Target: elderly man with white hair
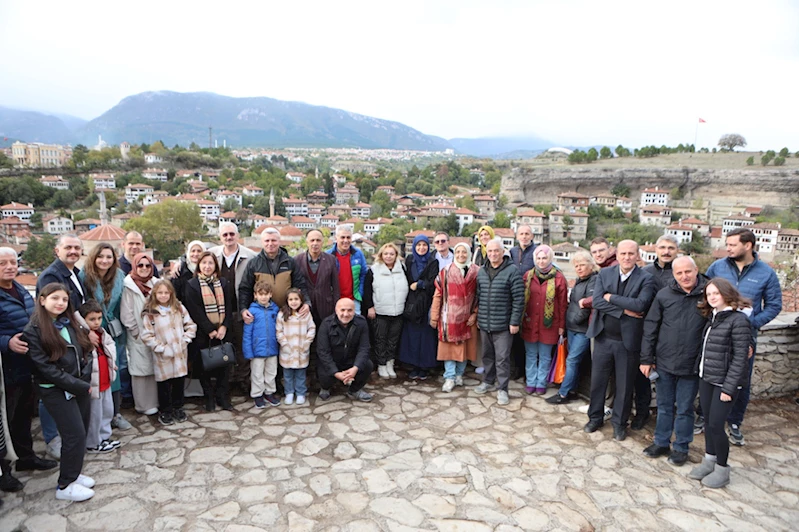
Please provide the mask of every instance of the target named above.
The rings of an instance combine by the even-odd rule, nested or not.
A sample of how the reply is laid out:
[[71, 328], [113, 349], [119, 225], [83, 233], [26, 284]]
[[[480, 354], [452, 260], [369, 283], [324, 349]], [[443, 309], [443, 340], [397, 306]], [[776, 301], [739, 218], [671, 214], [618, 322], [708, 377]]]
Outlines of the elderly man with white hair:
[[41, 470], [52, 469], [58, 465], [55, 461], [41, 459], [34, 453], [31, 432], [31, 422], [33, 417], [35, 397], [32, 380], [32, 365], [28, 354], [28, 344], [22, 339], [22, 332], [33, 314], [35, 307], [34, 300], [24, 287], [15, 280], [18, 272], [17, 254], [12, 248], [0, 247], [0, 342], [6, 403], [5, 407], [11, 439], [0, 451], [0, 468], [2, 472], [0, 479], [0, 490], [10, 492], [22, 490], [22, 483], [11, 475], [10, 461], [11, 453], [6, 455], [4, 451], [7, 445], [8, 450], [14, 449], [19, 458], [16, 470], [21, 471], [33, 469]]
[[339, 280], [340, 297], [355, 300], [355, 314], [361, 314], [361, 306], [363, 299], [363, 290], [368, 266], [363, 252], [352, 245], [352, 230], [349, 225], [338, 225], [336, 229], [336, 243], [327, 252], [336, 258]]
[[[226, 278], [229, 286], [234, 287], [234, 309], [238, 304], [240, 284], [244, 276], [248, 263], [258, 255], [248, 248], [238, 243], [239, 233], [237, 225], [230, 222], [221, 222], [218, 230], [222, 245], [212, 247], [208, 250], [215, 255], [220, 266], [220, 278]], [[237, 313], [231, 320], [231, 326], [227, 333], [227, 340], [234, 344], [236, 355], [236, 365], [232, 370], [230, 378], [231, 382], [244, 386], [248, 393], [250, 384], [249, 369], [249, 360], [244, 358], [242, 347], [243, 325], [241, 314]]]

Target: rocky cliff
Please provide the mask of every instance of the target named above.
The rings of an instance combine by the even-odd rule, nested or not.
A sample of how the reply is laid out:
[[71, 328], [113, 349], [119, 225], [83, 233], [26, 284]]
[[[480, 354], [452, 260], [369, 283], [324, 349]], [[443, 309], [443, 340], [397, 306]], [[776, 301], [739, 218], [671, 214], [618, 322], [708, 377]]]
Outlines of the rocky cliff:
[[582, 167], [567, 167], [563, 168], [510, 168], [503, 174], [501, 190], [509, 202], [546, 203], [554, 202], [559, 193], [573, 191], [588, 195], [603, 193], [607, 194], [614, 185], [622, 183], [630, 187], [632, 200], [639, 198], [642, 189], [656, 186], [668, 190], [679, 186], [687, 199], [701, 198], [718, 200], [727, 203], [748, 203], [786, 207], [799, 197], [799, 169], [759, 169], [713, 170], [688, 168], [640, 169], [631, 168], [617, 169]]

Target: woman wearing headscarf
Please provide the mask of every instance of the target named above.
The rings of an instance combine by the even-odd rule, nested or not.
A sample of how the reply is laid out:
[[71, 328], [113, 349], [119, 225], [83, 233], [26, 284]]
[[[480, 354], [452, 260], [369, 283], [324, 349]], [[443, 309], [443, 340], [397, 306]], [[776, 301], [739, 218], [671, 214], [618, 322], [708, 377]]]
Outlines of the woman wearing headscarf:
[[403, 315], [404, 321], [400, 346], [399, 361], [412, 367], [408, 376], [412, 379], [426, 380], [428, 374], [428, 370], [436, 366], [437, 335], [435, 330], [429, 326], [429, 313], [435, 288], [434, 283], [439, 271], [437, 261], [429, 251], [430, 247], [429, 239], [421, 233], [414, 238], [411, 255], [406, 258], [406, 275], [410, 290], [407, 297]]
[[185, 285], [194, 277], [200, 255], [206, 250], [202, 241], [196, 240], [189, 243], [186, 249], [186, 253], [179, 261], [173, 271], [171, 280], [179, 301], [184, 302]]
[[477, 312], [475, 298], [476, 280], [479, 267], [469, 263], [470, 250], [468, 244], [460, 243], [455, 246], [453, 263], [447, 268], [441, 271], [435, 281], [435, 291], [431, 307], [430, 320], [431, 326], [437, 329], [439, 343], [437, 359], [444, 362], [444, 383], [441, 391], [448, 393], [456, 386], [463, 386], [463, 377], [467, 361], [474, 361], [476, 357], [478, 332], [476, 325]]
[[487, 261], [487, 251], [486, 246], [488, 242], [495, 238], [495, 233], [492, 227], [486, 225], [479, 228], [478, 233], [478, 238], [480, 245], [475, 250], [472, 259], [472, 263], [481, 268]]
[[[87, 291], [86, 298], [93, 298], [99, 303], [103, 312], [102, 328], [114, 339], [116, 350], [116, 358], [119, 370], [114, 381], [111, 386], [114, 408], [114, 415], [111, 423], [112, 427], [122, 430], [127, 430], [131, 428], [130, 423], [124, 418], [120, 412], [122, 386], [121, 382], [123, 371], [126, 379], [129, 379], [126, 347], [127, 339], [127, 330], [123, 327], [119, 327], [121, 315], [121, 305], [124, 288], [125, 273], [119, 268], [116, 252], [109, 243], [99, 243], [89, 254], [79, 277]], [[126, 391], [126, 395], [131, 392]], [[116, 324], [112, 325], [115, 320]]]
[[[214, 253], [207, 251], [200, 255], [194, 277], [186, 284], [184, 304], [191, 318], [197, 325], [196, 337], [189, 345], [189, 359], [192, 364], [192, 371], [195, 378], [199, 378], [203, 389], [206, 411], [213, 411], [217, 405], [226, 410], [232, 410], [229, 395], [229, 376], [231, 368], [227, 366], [210, 371], [204, 371], [200, 357], [200, 350], [208, 348], [212, 339], [218, 342], [224, 341], [230, 324], [236, 310], [233, 301], [235, 287], [227, 283], [227, 279], [220, 277], [220, 268]], [[216, 381], [214, 387], [212, 379]]]
[[149, 415], [154, 415], [158, 413], [158, 405], [157, 386], [154, 375], [152, 351], [145, 345], [140, 336], [143, 331], [142, 312], [146, 298], [149, 296], [154, 283], [153, 275], [155, 266], [151, 258], [142, 252], [134, 256], [130, 273], [125, 277], [121, 305], [121, 321], [127, 330], [127, 340], [128, 370], [131, 376], [135, 408], [138, 413]]
[[534, 252], [535, 267], [524, 274], [525, 294], [525, 311], [522, 323], [521, 335], [525, 343], [526, 355], [525, 371], [526, 375], [526, 393], [531, 394], [545, 395], [550, 368], [553, 348], [565, 331], [565, 317], [567, 306], [568, 285], [564, 276], [552, 263], [554, 252], [548, 245], [541, 245]]

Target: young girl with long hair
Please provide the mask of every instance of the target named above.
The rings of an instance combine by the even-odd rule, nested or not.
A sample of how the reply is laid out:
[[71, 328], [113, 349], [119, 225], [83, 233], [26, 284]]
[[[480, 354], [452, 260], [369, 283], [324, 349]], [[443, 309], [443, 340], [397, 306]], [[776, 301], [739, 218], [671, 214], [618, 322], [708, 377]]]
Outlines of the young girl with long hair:
[[153, 368], [158, 391], [159, 413], [159, 422], [163, 425], [170, 425], [176, 422], [181, 423], [188, 419], [184, 409], [184, 378], [188, 372], [188, 359], [187, 346], [195, 338], [197, 327], [182, 304], [177, 299], [175, 289], [169, 280], [160, 280], [155, 283], [149, 296], [145, 302], [142, 312], [143, 330], [141, 335], [142, 341], [153, 351]]
[[751, 326], [745, 310], [751, 310], [751, 301], [743, 297], [731, 283], [721, 278], [714, 278], [705, 286], [705, 298], [699, 305], [700, 311], [710, 319], [705, 329], [702, 353], [698, 361], [700, 403], [705, 416], [705, 443], [706, 453], [702, 463], [689, 473], [689, 478], [702, 481], [703, 486], [710, 488], [720, 488], [727, 485], [730, 479], [730, 467], [727, 462], [729, 453], [729, 442], [725, 429], [725, 423], [740, 390], [748, 378], [748, 359], [752, 342]]
[[56, 495], [57, 499], [73, 501], [85, 501], [93, 496], [94, 479], [81, 474], [86, 446], [86, 437], [90, 419], [90, 383], [92, 367], [90, 355], [93, 348], [86, 331], [73, 322], [74, 310], [71, 305], [68, 288], [61, 283], [50, 283], [43, 287], [39, 294], [36, 309], [23, 334], [33, 366], [34, 383], [45, 406], [54, 419], [62, 440], [60, 470]]
[[316, 327], [310, 312], [304, 317], [300, 316], [299, 311], [303, 304], [302, 290], [296, 288], [292, 288], [287, 291], [287, 303], [278, 314], [276, 322], [276, 335], [280, 348], [279, 361], [284, 373], [285, 405], [293, 404], [295, 396], [297, 405], [304, 405], [307, 393], [306, 370], [309, 364], [310, 348], [316, 333]]

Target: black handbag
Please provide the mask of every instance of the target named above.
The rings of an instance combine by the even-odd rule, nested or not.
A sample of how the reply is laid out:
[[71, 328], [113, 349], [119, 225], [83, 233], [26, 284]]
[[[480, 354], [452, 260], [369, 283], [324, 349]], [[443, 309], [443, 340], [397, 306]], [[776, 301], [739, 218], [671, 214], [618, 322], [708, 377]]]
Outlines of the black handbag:
[[220, 342], [220, 344], [211, 346], [200, 350], [200, 355], [203, 371], [211, 371], [231, 365], [235, 363], [235, 350], [233, 344], [228, 342]]

